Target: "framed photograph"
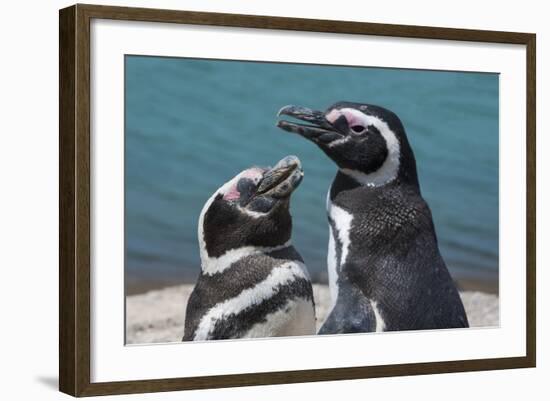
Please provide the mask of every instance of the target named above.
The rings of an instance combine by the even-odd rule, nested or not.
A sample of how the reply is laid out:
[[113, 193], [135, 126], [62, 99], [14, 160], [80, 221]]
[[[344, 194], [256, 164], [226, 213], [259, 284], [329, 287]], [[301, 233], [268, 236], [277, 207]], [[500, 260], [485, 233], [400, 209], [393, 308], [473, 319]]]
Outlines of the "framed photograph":
[[60, 10], [60, 391], [76, 396], [148, 392], [532, 367], [536, 362], [535, 265], [535, 34], [258, 16], [82, 5]]

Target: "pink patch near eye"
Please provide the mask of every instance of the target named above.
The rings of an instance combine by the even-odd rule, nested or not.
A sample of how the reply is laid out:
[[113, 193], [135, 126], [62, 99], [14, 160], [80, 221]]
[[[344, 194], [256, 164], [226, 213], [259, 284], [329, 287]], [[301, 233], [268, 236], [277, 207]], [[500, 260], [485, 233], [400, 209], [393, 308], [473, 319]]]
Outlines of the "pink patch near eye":
[[253, 180], [256, 182], [260, 180], [263, 174], [262, 169], [258, 168], [251, 168], [241, 173], [235, 181], [235, 184], [224, 194], [223, 199], [229, 201], [238, 200], [241, 194], [237, 189], [237, 183], [239, 179], [244, 178], [248, 178]]
[[327, 114], [326, 118], [330, 123], [334, 123], [339, 117], [343, 115], [346, 119], [349, 127], [357, 125], [363, 125], [360, 117], [355, 114], [354, 110], [344, 109], [342, 110], [333, 110]]
[[340, 110], [332, 110], [331, 112], [326, 115], [326, 119], [331, 123], [334, 123], [342, 113], [341, 114]]
[[224, 194], [223, 199], [226, 200], [232, 201], [233, 200], [238, 200], [240, 197], [240, 193], [237, 189], [235, 184], [227, 193]]
[[240, 176], [240, 178], [249, 178], [254, 180], [258, 180], [262, 177], [263, 171], [259, 168], [250, 168], [242, 173]]

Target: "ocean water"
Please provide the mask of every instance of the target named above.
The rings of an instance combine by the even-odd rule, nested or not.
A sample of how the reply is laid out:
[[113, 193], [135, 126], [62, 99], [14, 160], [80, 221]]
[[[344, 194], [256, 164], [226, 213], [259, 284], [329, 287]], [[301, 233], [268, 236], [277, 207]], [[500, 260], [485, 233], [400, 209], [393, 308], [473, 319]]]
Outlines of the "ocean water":
[[452, 274], [457, 281], [487, 283], [494, 289], [498, 284], [498, 240], [499, 82], [497, 74], [308, 65], [133, 56], [125, 56], [125, 240], [126, 244], [125, 267], [126, 290], [130, 293], [161, 286], [195, 281], [200, 271], [200, 263], [197, 238], [197, 221], [203, 204], [218, 187], [242, 170], [253, 165], [270, 166], [287, 154], [296, 154], [302, 161], [306, 177], [292, 198], [291, 209], [294, 224], [293, 242], [303, 257], [315, 281], [326, 281], [326, 259], [328, 235], [325, 207], [326, 193], [336, 171], [335, 165], [312, 143], [275, 127], [277, 110], [284, 105], [295, 104], [323, 110], [336, 101], [344, 100], [376, 104], [391, 109], [401, 118], [416, 156], [422, 193], [431, 208], [441, 251]]

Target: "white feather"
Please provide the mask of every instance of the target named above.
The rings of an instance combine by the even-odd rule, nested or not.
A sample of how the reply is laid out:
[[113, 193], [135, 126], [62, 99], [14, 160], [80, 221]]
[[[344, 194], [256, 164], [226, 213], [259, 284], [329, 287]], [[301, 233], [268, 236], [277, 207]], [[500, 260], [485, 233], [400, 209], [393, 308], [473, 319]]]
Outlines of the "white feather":
[[332, 141], [328, 145], [329, 148], [343, 144], [351, 140], [351, 138], [350, 136], [346, 136], [346, 137]]
[[338, 285], [337, 280], [338, 276], [337, 267], [336, 253], [334, 236], [333, 231], [331, 226], [329, 226], [329, 241], [327, 258], [328, 276], [329, 286], [331, 297], [331, 303], [330, 310], [332, 310], [335, 304], [338, 293]]
[[346, 261], [349, 250], [350, 242], [350, 232], [352, 224], [353, 219], [353, 215], [349, 213], [343, 209], [331, 203], [331, 207], [329, 213], [331, 218], [335, 223], [338, 238], [342, 245], [342, 250], [340, 260], [340, 266], [344, 265]]
[[385, 326], [385, 322], [382, 317], [378, 308], [377, 302], [375, 301], [370, 300], [370, 304], [372, 308], [375, 315], [376, 323], [375, 331], [377, 332], [381, 332], [385, 330], [386, 324]]
[[267, 253], [283, 249], [292, 245], [290, 240], [280, 246], [270, 247], [261, 247], [247, 246], [226, 251], [224, 254], [218, 257], [201, 257], [202, 274], [211, 275], [222, 272], [228, 268], [234, 263], [243, 258], [248, 256]]

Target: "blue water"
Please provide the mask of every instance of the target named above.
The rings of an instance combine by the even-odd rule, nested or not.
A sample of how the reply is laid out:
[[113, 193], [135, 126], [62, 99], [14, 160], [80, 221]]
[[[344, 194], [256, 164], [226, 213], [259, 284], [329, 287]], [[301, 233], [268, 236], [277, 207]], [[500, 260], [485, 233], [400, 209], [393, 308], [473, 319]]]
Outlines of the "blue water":
[[321, 110], [340, 99], [381, 105], [396, 112], [402, 120], [416, 156], [422, 192], [431, 207], [442, 253], [454, 277], [460, 279], [498, 281], [498, 74], [323, 66], [132, 56], [126, 56], [125, 190], [126, 280], [128, 288], [193, 282], [197, 277], [200, 267], [197, 239], [197, 219], [204, 203], [217, 188], [240, 171], [252, 165], [270, 165], [289, 154], [299, 155], [305, 170], [304, 181], [292, 198], [291, 210], [294, 223], [293, 240], [316, 281], [326, 281], [326, 254], [328, 235], [324, 197], [335, 172], [335, 166], [313, 143], [275, 128], [276, 112], [285, 104], [297, 104]]

